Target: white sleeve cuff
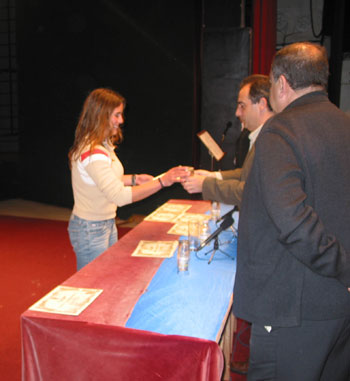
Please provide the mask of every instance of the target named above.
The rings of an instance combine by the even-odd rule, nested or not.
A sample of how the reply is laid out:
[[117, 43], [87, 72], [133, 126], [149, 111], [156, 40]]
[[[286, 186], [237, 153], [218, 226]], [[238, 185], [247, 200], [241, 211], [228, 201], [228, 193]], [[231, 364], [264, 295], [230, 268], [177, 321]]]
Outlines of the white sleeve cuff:
[[222, 175], [220, 171], [215, 171], [217, 172], [213, 172], [215, 173], [215, 177], [220, 180], [224, 179], [223, 178]]

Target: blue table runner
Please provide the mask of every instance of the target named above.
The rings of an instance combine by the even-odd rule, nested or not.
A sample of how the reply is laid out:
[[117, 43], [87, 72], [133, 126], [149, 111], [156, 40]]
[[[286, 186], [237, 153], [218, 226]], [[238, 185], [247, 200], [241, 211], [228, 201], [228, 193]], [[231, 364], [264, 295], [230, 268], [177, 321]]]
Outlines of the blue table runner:
[[[151, 282], [147, 290], [140, 298], [127, 322], [126, 327], [155, 332], [170, 335], [179, 335], [202, 338], [215, 341], [219, 332], [229, 306], [233, 290], [236, 271], [236, 256], [237, 242], [231, 229], [219, 233], [219, 249], [225, 252], [228, 256], [219, 251], [215, 253], [213, 261], [208, 265], [208, 261], [212, 253], [207, 251], [213, 250], [213, 241], [197, 253], [191, 252], [189, 275], [179, 275], [177, 271], [176, 252], [173, 257], [164, 260]], [[218, 227], [210, 221], [211, 233]]]

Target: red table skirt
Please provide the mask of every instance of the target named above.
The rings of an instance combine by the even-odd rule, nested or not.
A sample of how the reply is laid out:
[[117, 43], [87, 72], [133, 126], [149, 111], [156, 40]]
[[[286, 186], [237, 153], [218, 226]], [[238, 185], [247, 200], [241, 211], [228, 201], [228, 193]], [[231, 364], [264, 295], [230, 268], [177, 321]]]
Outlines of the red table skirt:
[[171, 336], [120, 327], [110, 327], [79, 322], [63, 321], [51, 319], [41, 319], [23, 317], [22, 323], [23, 349], [26, 354], [23, 365], [26, 370], [25, 380], [75, 380], [124, 380], [141, 381], [178, 380], [195, 381], [220, 380], [223, 367], [223, 355], [218, 345], [214, 342], [181, 336]]

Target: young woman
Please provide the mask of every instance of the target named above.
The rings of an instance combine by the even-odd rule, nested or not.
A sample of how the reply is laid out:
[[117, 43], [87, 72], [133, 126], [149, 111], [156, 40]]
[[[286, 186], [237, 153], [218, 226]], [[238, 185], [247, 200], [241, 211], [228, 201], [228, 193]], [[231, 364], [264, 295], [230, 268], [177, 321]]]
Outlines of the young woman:
[[170, 186], [186, 173], [184, 167], [176, 167], [155, 178], [148, 174], [124, 175], [124, 169], [114, 151], [116, 145], [122, 141], [122, 135], [121, 126], [124, 121], [124, 115], [125, 99], [119, 94], [109, 89], [99, 88], [91, 92], [85, 101], [76, 130], [74, 143], [69, 152], [69, 157], [71, 168], [74, 205], [68, 228], [70, 240], [76, 255], [78, 270], [93, 260], [117, 241], [117, 232], [115, 224], [115, 219], [117, 207], [141, 200], [155, 193], [164, 187]]

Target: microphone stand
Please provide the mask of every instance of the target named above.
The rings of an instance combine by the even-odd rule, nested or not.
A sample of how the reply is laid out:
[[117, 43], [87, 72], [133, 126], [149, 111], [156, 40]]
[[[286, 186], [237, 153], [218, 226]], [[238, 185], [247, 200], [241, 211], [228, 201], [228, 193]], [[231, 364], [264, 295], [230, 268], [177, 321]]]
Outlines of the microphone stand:
[[[222, 147], [220, 147], [223, 151], [223, 144], [226, 137], [226, 135], [228, 131], [232, 126], [232, 122], [230, 121], [229, 120], [226, 124], [226, 126], [224, 130], [221, 138], [221, 142], [220, 146]], [[220, 168], [221, 170], [221, 166], [220, 164]], [[213, 171], [213, 169], [210, 170]]]
[[226, 135], [230, 127], [231, 129], [232, 125], [232, 122], [230, 121], [228, 122], [227, 123], [225, 129], [222, 135], [221, 142], [221, 148], [223, 148], [223, 144], [226, 137]]
[[212, 250], [210, 250], [203, 255], [205, 255], [209, 254], [211, 251], [212, 253], [208, 262], [209, 265], [212, 261], [214, 257], [216, 252], [219, 251], [228, 257], [232, 258], [230, 256], [230, 255], [220, 249], [219, 246], [218, 236], [216, 236], [214, 240], [214, 245]]
[[211, 167], [210, 171], [213, 172], [214, 170], [214, 156], [210, 150], [209, 153], [209, 154], [211, 158], [211, 164], [210, 168]]
[[204, 241], [201, 244], [196, 250], [197, 251], [201, 250], [201, 249], [214, 239], [214, 245], [213, 249], [208, 251], [203, 255], [206, 255], [212, 252], [212, 254], [208, 262], [209, 265], [212, 261], [216, 252], [219, 251], [224, 254], [230, 258], [231, 258], [231, 256], [219, 248], [219, 244], [218, 237], [221, 232], [226, 229], [230, 227], [234, 222], [232, 215], [233, 209], [232, 211], [224, 215], [223, 221], [218, 229], [213, 233]]

